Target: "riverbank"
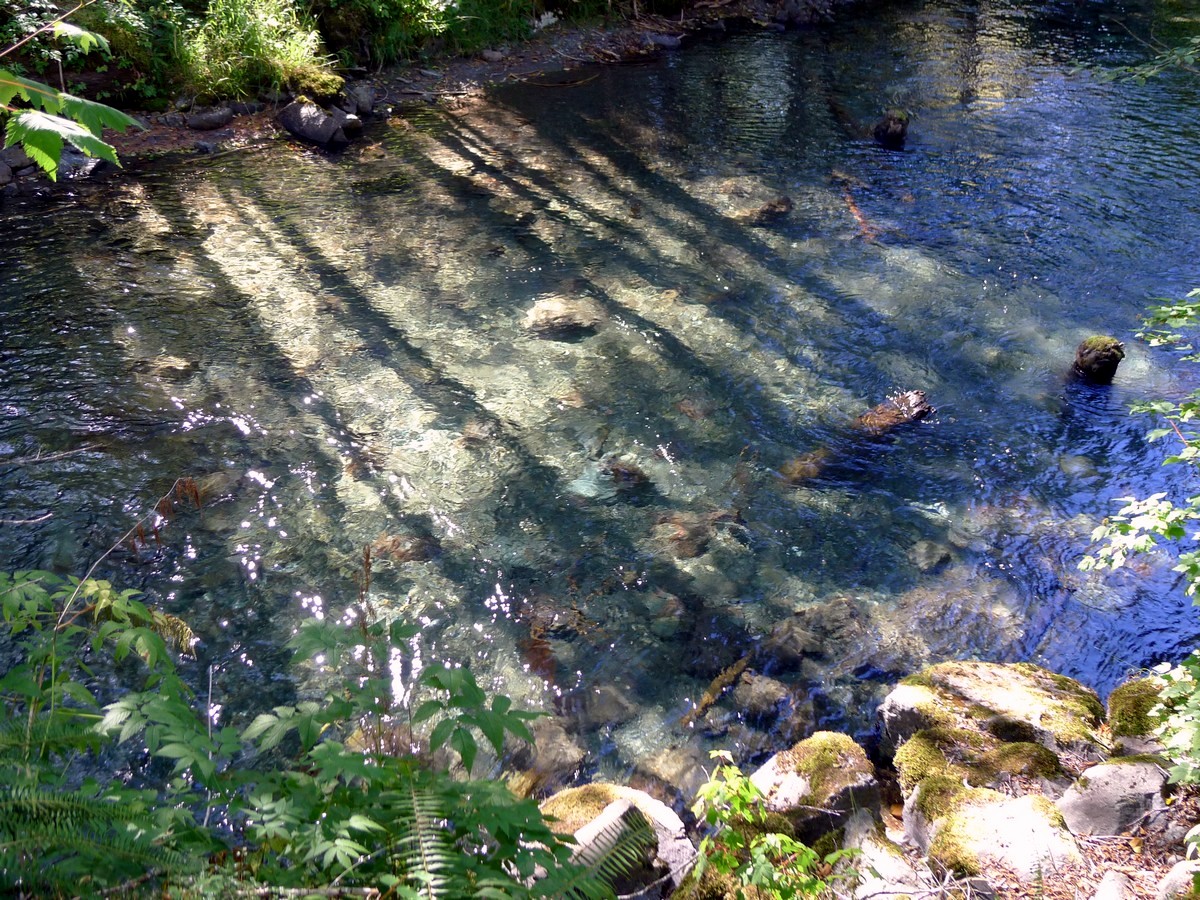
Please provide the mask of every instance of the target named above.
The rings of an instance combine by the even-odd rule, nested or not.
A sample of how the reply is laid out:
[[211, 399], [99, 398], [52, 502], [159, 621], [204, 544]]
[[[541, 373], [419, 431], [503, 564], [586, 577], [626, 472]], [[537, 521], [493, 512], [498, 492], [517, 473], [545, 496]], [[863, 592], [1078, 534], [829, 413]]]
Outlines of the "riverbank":
[[[810, 25], [830, 17], [835, 0], [704, 0], [669, 18], [649, 14], [605, 25], [575, 25], [556, 21], [540, 29], [527, 41], [488, 48], [476, 54], [429, 59], [386, 67], [352, 82], [373, 95], [373, 116], [387, 118], [432, 105], [453, 108], [477, 101], [491, 85], [544, 78], [549, 88], [577, 83], [570, 73], [587, 66], [634, 64], [683, 48], [688, 42], [735, 30], [758, 29], [780, 30]], [[215, 127], [181, 99], [168, 114], [129, 110], [146, 128], [104, 135], [125, 165], [170, 154], [208, 154], [238, 150], [288, 138], [276, 115], [292, 98], [288, 95], [261, 102], [231, 104], [233, 115]], [[32, 187], [35, 174], [18, 156], [12, 169], [26, 188]], [[75, 162], [75, 173], [90, 174], [93, 167], [81, 158]], [[48, 187], [40, 177], [36, 180], [41, 191]], [[71, 178], [70, 158], [65, 166]]]

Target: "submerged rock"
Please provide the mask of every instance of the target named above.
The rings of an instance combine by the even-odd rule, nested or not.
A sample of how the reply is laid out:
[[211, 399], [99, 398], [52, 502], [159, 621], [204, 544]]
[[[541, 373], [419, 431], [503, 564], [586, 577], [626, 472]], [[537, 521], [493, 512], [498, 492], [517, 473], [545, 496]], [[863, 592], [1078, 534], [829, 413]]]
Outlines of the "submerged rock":
[[887, 400], [860, 416], [856, 421], [857, 427], [872, 437], [880, 437], [884, 436], [899, 426], [920, 421], [936, 411], [928, 402], [925, 392], [921, 390], [910, 390], [890, 396]]
[[605, 320], [605, 314], [594, 301], [583, 297], [550, 296], [539, 299], [526, 313], [523, 324], [526, 329], [542, 337], [564, 339], [592, 334]]
[[335, 115], [308, 101], [297, 100], [284, 107], [278, 114], [278, 120], [288, 132], [299, 139], [331, 149], [340, 149], [349, 144], [350, 140], [343, 126], [357, 123], [361, 126], [356, 117], [349, 116], [341, 110]]
[[735, 220], [753, 226], [764, 226], [772, 224], [781, 220], [790, 214], [794, 206], [793, 202], [789, 196], [781, 196], [763, 204], [757, 208], [740, 212], [734, 215]]

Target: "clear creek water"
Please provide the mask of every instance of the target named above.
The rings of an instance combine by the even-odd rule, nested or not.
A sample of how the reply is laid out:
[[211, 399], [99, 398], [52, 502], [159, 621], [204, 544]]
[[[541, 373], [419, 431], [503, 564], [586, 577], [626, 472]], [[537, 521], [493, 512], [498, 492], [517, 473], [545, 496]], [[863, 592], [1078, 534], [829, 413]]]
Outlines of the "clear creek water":
[[[99, 571], [187, 619], [202, 639], [193, 670], [212, 668], [225, 719], [311, 691], [282, 646], [302, 615], [341, 615], [357, 598], [363, 546], [374, 546], [371, 599], [383, 613], [421, 622], [420, 657], [468, 661], [487, 684], [558, 716], [591, 773], [627, 777], [635, 768], [689, 787], [713, 745], [753, 758], [819, 726], [865, 730], [888, 682], [938, 658], [1032, 659], [1106, 692], [1132, 668], [1185, 653], [1200, 629], [1166, 556], [1112, 576], [1077, 572], [1092, 529], [1122, 495], [1190, 489], [1127, 411], [1131, 401], [1189, 390], [1188, 373], [1131, 337], [1151, 296], [1180, 296], [1197, 284], [1197, 84], [1173, 75], [1142, 86], [1102, 83], [1083, 65], [1131, 62], [1154, 18], [1140, 8], [1121, 9], [986, 2], [871, 10], [810, 32], [730, 36], [645, 65], [576, 72], [498, 91], [456, 113], [425, 112], [373, 128], [364, 142], [337, 159], [287, 147], [153, 166], [50, 202], [10, 201], [0, 209], [0, 560], [80, 574], [182, 475], [199, 480], [206, 505], [161, 523], [161, 542], [116, 553]], [[1065, 378], [1077, 342], [1097, 330], [1126, 339], [1129, 353], [1111, 390], [1081, 387]], [[881, 440], [864, 437], [852, 421], [893, 392], [923, 389], [938, 412]], [[905, 153], [877, 149], [853, 127], [894, 102], [915, 113]], [[549, 300], [586, 301], [592, 329], [542, 336], [528, 326], [530, 310]], [[751, 653], [753, 673], [696, 725], [680, 721], [721, 671]], [[818, 476], [788, 484], [788, 461], [827, 448]], [[744, 215], [783, 195], [794, 205], [785, 218], [755, 226]], [[69, 451], [64, 457], [14, 467], [3, 459]]]

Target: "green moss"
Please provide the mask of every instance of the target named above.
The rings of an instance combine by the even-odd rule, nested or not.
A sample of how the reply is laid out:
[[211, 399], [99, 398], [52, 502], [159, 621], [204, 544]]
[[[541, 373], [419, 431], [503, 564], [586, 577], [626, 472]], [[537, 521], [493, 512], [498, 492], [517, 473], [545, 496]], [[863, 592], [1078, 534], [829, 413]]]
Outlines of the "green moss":
[[[694, 867], [671, 896], [676, 900], [739, 900], [739, 883], [730, 876], [717, 873], [715, 869], [710, 867], [697, 879]], [[746, 894], [747, 899], [752, 895]]]
[[957, 820], [952, 817], [938, 832], [930, 844], [927, 855], [929, 860], [944, 870], [960, 877], [971, 877], [981, 873], [981, 865], [977, 856], [967, 848], [965, 839]]
[[932, 690], [934, 687], [934, 683], [927, 670], [902, 678], [899, 684], [905, 685], [924, 687]]
[[617, 793], [609, 784], [597, 783], [561, 791], [544, 801], [540, 807], [543, 813], [556, 819], [554, 830], [559, 833], [573, 833], [592, 821], [611, 803], [620, 798]]
[[1158, 702], [1158, 688], [1151, 679], [1139, 679], [1121, 685], [1111, 692], [1108, 699], [1108, 721], [1112, 734], [1119, 737], [1131, 737], [1151, 734], [1157, 723], [1149, 717], [1149, 712]]
[[943, 818], [956, 810], [969, 796], [972, 789], [963, 784], [962, 780], [945, 774], [927, 776], [921, 783], [916, 802], [916, 808], [928, 823]]
[[1044, 796], [1040, 795], [1032, 797], [1032, 804], [1035, 810], [1042, 814], [1048, 823], [1054, 827], [1060, 829], [1066, 829], [1067, 825], [1064, 816], [1054, 803]]
[[1168, 761], [1161, 755], [1145, 753], [1111, 757], [1103, 764], [1108, 765], [1131, 764], [1143, 764], [1147, 763], [1162, 767], [1169, 765]]
[[964, 750], [978, 752], [986, 748], [986, 740], [981, 734], [965, 729], [940, 726], [919, 731], [896, 751], [893, 762], [898, 774], [902, 790], [909, 791], [924, 779], [935, 774], [945, 774], [961, 779], [968, 776], [966, 770], [953, 762], [951, 757], [962, 759]]
[[781, 754], [780, 763], [783, 768], [788, 768], [807, 779], [809, 786], [809, 793], [798, 800], [798, 806], [820, 806], [825, 799], [839, 790], [860, 783], [864, 775], [873, 775], [873, 767], [863, 750], [847, 735], [834, 732], [818, 732]]
[[1000, 774], [1017, 775], [1033, 777], [1055, 778], [1067, 775], [1057, 755], [1040, 744], [1027, 742], [1005, 744], [981, 755], [976, 762], [977, 773], [985, 776], [984, 780], [990, 780]]
[[812, 844], [812, 848], [817, 854], [819, 858], [823, 859], [830, 854], [842, 848], [842, 846], [845, 836], [845, 828], [839, 828], [832, 831], [826, 832]]
[[1080, 346], [1089, 350], [1103, 350], [1118, 349], [1123, 347], [1122, 342], [1110, 336], [1100, 335], [1092, 335], [1085, 339]]
[[1095, 694], [1075, 680], [1030, 663], [1014, 663], [1014, 669], [1036, 680], [1049, 681], [1056, 690], [1056, 696], [1047, 697], [1048, 729], [1058, 742], [1091, 742], [1093, 738], [1092, 730], [1104, 720], [1104, 708]]

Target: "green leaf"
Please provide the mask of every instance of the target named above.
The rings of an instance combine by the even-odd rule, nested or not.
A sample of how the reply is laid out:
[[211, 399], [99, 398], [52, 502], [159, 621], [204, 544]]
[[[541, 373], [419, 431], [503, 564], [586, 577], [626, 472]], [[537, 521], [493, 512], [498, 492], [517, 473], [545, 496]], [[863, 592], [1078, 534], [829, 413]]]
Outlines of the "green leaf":
[[83, 29], [64, 21], [56, 21], [53, 27], [53, 36], [63, 38], [79, 47], [85, 55], [98, 47], [102, 52], [108, 53], [110, 48], [107, 40], [103, 35]]
[[119, 165], [114, 148], [80, 125], [63, 117], [36, 111], [25, 111], [9, 119], [6, 134], [6, 147], [21, 143], [26, 153], [52, 180], [56, 179], [64, 139], [87, 155], [104, 159]]
[[6, 69], [0, 69], [0, 105], [9, 106], [18, 97], [35, 108], [55, 114], [61, 107], [61, 93], [45, 84], [24, 78]]

